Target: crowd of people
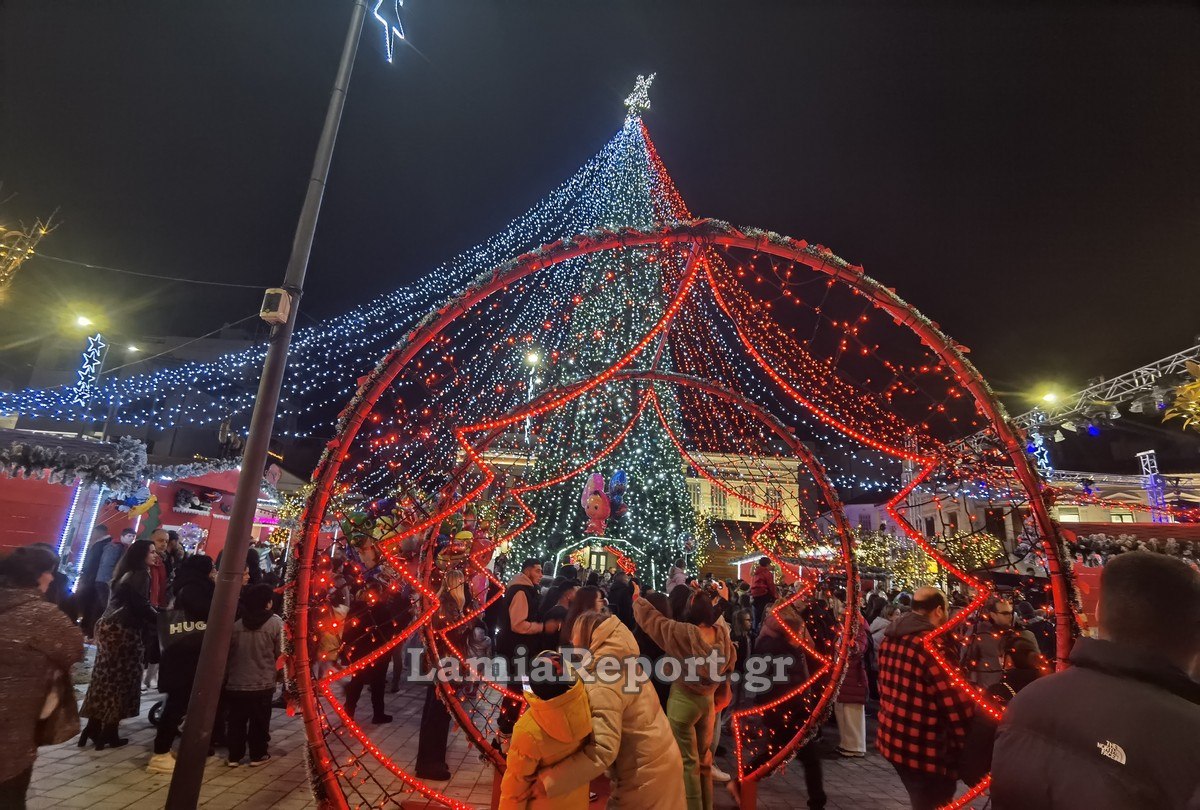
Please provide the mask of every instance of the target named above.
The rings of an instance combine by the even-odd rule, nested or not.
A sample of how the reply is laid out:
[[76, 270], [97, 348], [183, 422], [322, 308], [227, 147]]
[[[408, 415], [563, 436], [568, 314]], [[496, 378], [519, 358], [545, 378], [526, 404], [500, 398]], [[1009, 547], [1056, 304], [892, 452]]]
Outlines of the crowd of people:
[[[975, 786], [991, 771], [990, 798], [996, 810], [1187, 808], [1200, 806], [1200, 753], [1195, 744], [1200, 722], [1200, 573], [1175, 557], [1136, 551], [1112, 559], [1102, 572], [1097, 638], [1078, 638], [1070, 653], [1070, 669], [1053, 674], [1038, 644], [1048, 624], [1038, 611], [1015, 609], [1013, 599], [994, 595], [967, 634], [938, 633], [956, 608], [941, 590], [919, 587], [883, 627], [878, 650], [879, 717], [878, 748], [899, 774], [915, 810], [944, 806], [960, 791], [959, 781]], [[955, 658], [973, 685], [955, 682]]]
[[[493, 744], [507, 756], [501, 807], [586, 807], [591, 781], [607, 773], [619, 806], [712, 808], [714, 784], [727, 783], [736, 796], [737, 782], [715, 759], [733, 753], [722, 741], [732, 709], [762, 704], [763, 739], [780, 745], [790, 738], [798, 715], [791, 696], [796, 686], [808, 680], [811, 664], [806, 652], [835, 642], [837, 616], [821, 598], [783, 605], [793, 586], [780, 583], [768, 558], [761, 560], [750, 582], [689, 575], [679, 559], [667, 574], [665, 591], [648, 590], [637, 578], [617, 569], [598, 571], [565, 564], [548, 578], [539, 559], [525, 559], [484, 621], [496, 628], [496, 653], [505, 659], [511, 676]], [[791, 663], [769, 690], [751, 693], [744, 688], [747, 661], [755, 654], [777, 655]], [[820, 751], [810, 738], [798, 751], [809, 789], [809, 807], [825, 807]], [[620, 670], [622, 677], [605, 680], [589, 670], [608, 663]], [[755, 766], [768, 760], [776, 750], [763, 745], [753, 754]], [[569, 650], [589, 652], [578, 666], [560, 657]], [[853, 682], [843, 686], [846, 704], [858, 699]], [[685, 662], [710, 660], [714, 665], [689, 672]], [[428, 773], [446, 775], [444, 763], [425, 763]], [[539, 670], [565, 674], [546, 683], [538, 678]], [[520, 715], [522, 691], [530, 710]], [[666, 659], [682, 666], [659, 666]], [[858, 681], [865, 692], [866, 672]], [[865, 755], [865, 741], [855, 753]]]
[[698, 660], [717, 650], [729, 675], [753, 655], [792, 655], [795, 664], [782, 680], [749, 701], [762, 705], [762, 728], [786, 738], [797, 724], [772, 702], [809, 677], [810, 660], [793, 639], [822, 652], [834, 651], [847, 609], [860, 611], [834, 707], [836, 747], [808, 739], [794, 752], [806, 779], [808, 807], [825, 807], [822, 758], [860, 758], [868, 754], [867, 714], [877, 714], [878, 729], [870, 743], [894, 768], [915, 810], [940, 807], [991, 773], [994, 808], [1196, 808], [1200, 794], [1195, 737], [1200, 723], [1200, 576], [1189, 566], [1164, 555], [1134, 552], [1112, 562], [1103, 574], [1098, 637], [1076, 642], [1068, 671], [1053, 675], [1055, 629], [1046, 611], [1001, 590], [951, 632], [936, 632], [968, 604], [965, 593], [924, 587], [908, 593], [878, 587], [854, 600], [835, 587], [820, 588], [806, 599], [784, 604], [788, 592], [765, 557], [747, 582], [689, 577], [680, 564], [670, 572], [667, 593], [643, 592], [635, 577], [564, 566], [548, 584], [539, 560], [525, 560], [499, 603], [500, 654], [566, 677], [523, 683], [529, 710], [514, 723], [520, 704], [509, 700], [496, 744], [508, 753], [502, 807], [586, 807], [586, 785], [606, 773], [619, 805], [711, 808], [713, 782], [727, 782], [737, 796], [737, 782], [715, 764], [724, 713], [740, 696], [727, 680], [596, 682], [585, 664], [572, 674], [562, 655], [566, 646], [624, 662], [661, 656]]
[[[171, 774], [175, 761], [171, 750], [185, 716], [215, 587], [216, 562], [205, 554], [187, 554], [176, 533], [157, 528], [140, 541], [130, 528], [113, 537], [104, 524], [96, 526], [73, 592], [68, 589], [56, 553], [45, 543], [12, 550], [0, 564], [0, 753], [0, 807], [23, 808], [37, 747], [47, 743], [46, 728], [58, 730], [52, 742], [63, 742], [78, 734], [77, 745], [101, 751], [129, 744], [120, 734], [120, 722], [141, 714], [143, 694], [156, 689], [163, 697], [147, 771]], [[269, 548], [250, 548], [212, 741], [215, 748], [227, 748], [227, 765], [266, 763], [270, 718], [278, 679], [276, 665], [282, 646], [283, 622], [278, 614], [278, 580]], [[95, 645], [95, 657], [83, 702], [77, 708], [71, 668], [84, 659], [85, 641]]]
[[[949, 633], [944, 626], [968, 603], [965, 593], [922, 587], [910, 593], [879, 587], [854, 595], [829, 579], [792, 601], [798, 583], [783, 584], [768, 557], [759, 561], [748, 582], [690, 575], [679, 560], [658, 592], [618, 568], [602, 572], [565, 564], [548, 577], [539, 559], [526, 559], [501, 589], [488, 575], [451, 564], [436, 567], [433, 624], [452, 649], [470, 656], [499, 656], [506, 665], [492, 743], [507, 763], [500, 792], [502, 808], [586, 808], [596, 779], [607, 774], [615, 801], [623, 807], [711, 809], [715, 783], [740, 793], [724, 740], [731, 711], [756, 706], [764, 744], [746, 746], [743, 770], [768, 762], [795, 733], [803, 704], [793, 693], [813, 673], [813, 651], [832, 658], [847, 626], [855, 627], [830, 719], [836, 742], [821, 739], [820, 725], [791, 752], [804, 772], [809, 808], [826, 807], [822, 759], [865, 757], [872, 747], [891, 763], [916, 810], [941, 806], [991, 773], [994, 808], [1190, 808], [1200, 806], [1197, 747], [1200, 718], [1200, 574], [1177, 558], [1133, 551], [1112, 559], [1102, 572], [1098, 637], [1077, 640], [1068, 671], [1052, 675], [1055, 629], [1047, 613], [1011, 592], [997, 592]], [[186, 709], [214, 590], [215, 561], [202, 554], [186, 555], [170, 532], [112, 537], [99, 525], [76, 589], [77, 621], [54, 604], [63, 589], [56, 554], [44, 544], [17, 550], [0, 563], [0, 755], [0, 806], [22, 807], [38, 745], [85, 721], [77, 743], [101, 749], [126, 745], [118, 724], [140, 712], [143, 690], [155, 687], [165, 695], [148, 770], [173, 772], [172, 746]], [[319, 576], [326, 586], [311, 646], [318, 678], [345, 669], [344, 712], [353, 719], [364, 690], [370, 693], [372, 723], [391, 723], [384, 695], [398, 689], [403, 673], [429, 672], [438, 666], [427, 653], [418, 664], [404, 654], [421, 639], [410, 627], [427, 604], [366, 549], [338, 546]], [[266, 763], [283, 628], [274, 577], [251, 548], [213, 741], [231, 766]], [[477, 677], [459, 673], [425, 685], [415, 774], [430, 781], [450, 779], [446, 758], [451, 715], [440, 689], [483, 708], [493, 705]], [[70, 670], [83, 657], [85, 636], [97, 646], [91, 679], [76, 718]], [[788, 661], [765, 690], [746, 690], [747, 663], [758, 655]], [[711, 668], [661, 667], [668, 662], [711, 661]], [[176, 638], [160, 632], [164, 624], [191, 628]], [[597, 677], [613, 661], [618, 677]], [[874, 714], [879, 728], [870, 740], [868, 718]]]

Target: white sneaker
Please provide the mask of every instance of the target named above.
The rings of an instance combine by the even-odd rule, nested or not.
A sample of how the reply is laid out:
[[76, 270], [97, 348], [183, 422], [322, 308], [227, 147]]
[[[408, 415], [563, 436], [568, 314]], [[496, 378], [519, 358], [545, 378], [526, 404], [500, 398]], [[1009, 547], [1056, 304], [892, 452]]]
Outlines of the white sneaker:
[[725, 772], [716, 765], [714, 763], [711, 767], [711, 771], [712, 781], [722, 783], [730, 782], [732, 778], [731, 775]]
[[162, 754], [153, 754], [150, 759], [146, 769], [148, 773], [172, 774], [175, 767], [175, 759], [169, 752]]

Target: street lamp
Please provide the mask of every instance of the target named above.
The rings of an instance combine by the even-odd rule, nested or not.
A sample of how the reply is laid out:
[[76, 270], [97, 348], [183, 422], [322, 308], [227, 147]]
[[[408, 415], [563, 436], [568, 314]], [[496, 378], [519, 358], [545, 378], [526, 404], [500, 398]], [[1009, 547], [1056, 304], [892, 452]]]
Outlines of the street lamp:
[[[539, 380], [535, 375], [541, 360], [539, 352], [535, 350], [531, 350], [525, 354], [525, 361], [529, 368], [529, 378], [527, 386], [527, 394], [526, 401], [527, 405], [531, 402], [534, 386]], [[527, 415], [525, 422], [525, 442], [527, 446], [530, 444], [531, 416]]]
[[89, 318], [83, 315], [78, 315], [75, 320], [75, 325], [81, 328], [85, 328], [89, 327], [93, 325], [93, 321]]

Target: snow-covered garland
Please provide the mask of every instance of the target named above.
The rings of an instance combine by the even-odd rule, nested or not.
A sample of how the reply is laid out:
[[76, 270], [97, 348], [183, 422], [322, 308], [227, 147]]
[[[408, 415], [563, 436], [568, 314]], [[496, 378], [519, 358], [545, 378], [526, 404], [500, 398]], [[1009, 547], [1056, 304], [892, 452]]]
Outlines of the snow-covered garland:
[[95, 484], [115, 493], [130, 493], [137, 490], [147, 480], [189, 478], [236, 468], [240, 462], [235, 459], [208, 460], [169, 466], [148, 464], [146, 445], [133, 437], [120, 437], [115, 444], [100, 444], [86, 450], [16, 441], [6, 447], [0, 447], [0, 473], [15, 478], [45, 478], [50, 483], [87, 486]]

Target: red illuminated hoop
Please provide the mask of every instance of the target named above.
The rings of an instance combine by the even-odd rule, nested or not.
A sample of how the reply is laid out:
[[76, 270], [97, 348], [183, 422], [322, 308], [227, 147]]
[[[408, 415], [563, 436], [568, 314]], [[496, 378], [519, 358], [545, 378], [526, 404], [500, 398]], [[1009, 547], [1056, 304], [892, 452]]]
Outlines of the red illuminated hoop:
[[[366, 379], [347, 407], [339, 435], [329, 445], [313, 477], [315, 488], [308, 502], [296, 547], [296, 567], [289, 630], [294, 643], [288, 666], [304, 721], [314, 780], [319, 784], [323, 807], [347, 807], [322, 729], [323, 717], [317, 705], [308, 649], [310, 588], [318, 533], [339, 473], [358, 434], [378, 400], [417, 354], [460, 316], [491, 295], [528, 276], [571, 259], [612, 250], [683, 245], [743, 249], [797, 263], [842, 282], [889, 314], [898, 325], [906, 326], [941, 359], [973, 397], [980, 413], [988, 419], [1026, 493], [1044, 544], [1058, 626], [1057, 645], [1060, 664], [1069, 649], [1071, 617], [1065, 569], [1058, 534], [1043, 500], [1041, 486], [1014, 425], [961, 348], [893, 291], [827, 252], [810, 248], [807, 242], [761, 233], [748, 234], [715, 220], [699, 220], [654, 231], [599, 232], [557, 242], [523, 255], [477, 278], [464, 292], [427, 317], [392, 350]], [[822, 472], [813, 476], [840, 517], [840, 510]], [[601, 383], [617, 378], [623, 369], [612, 368]], [[847, 543], [843, 517], [837, 527]], [[840, 677], [839, 668], [830, 682], [835, 689]], [[844, 656], [838, 655], [834, 667], [840, 667]]]

